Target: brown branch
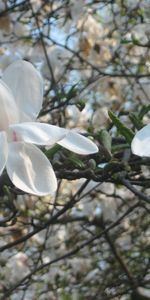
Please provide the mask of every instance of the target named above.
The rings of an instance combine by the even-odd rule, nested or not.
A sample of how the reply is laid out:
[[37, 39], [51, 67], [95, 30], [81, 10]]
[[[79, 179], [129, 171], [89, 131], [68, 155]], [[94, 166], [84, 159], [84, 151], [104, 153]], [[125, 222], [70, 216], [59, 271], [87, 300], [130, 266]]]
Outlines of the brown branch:
[[41, 265], [32, 271], [16, 284], [8, 290], [5, 293], [0, 299], [0, 300], [4, 300], [15, 290], [21, 285], [27, 281], [30, 281], [33, 275], [47, 267], [48, 267], [53, 264], [60, 261], [72, 256], [79, 252], [82, 249], [92, 243], [96, 240], [99, 239], [108, 232], [112, 229], [119, 225], [123, 219], [131, 213], [135, 209], [139, 206], [139, 202], [138, 202], [132, 206], [120, 217], [112, 224], [104, 229], [102, 232], [79, 245], [75, 247], [76, 248], [72, 250], [61, 256], [60, 256], [53, 260], [47, 263]]

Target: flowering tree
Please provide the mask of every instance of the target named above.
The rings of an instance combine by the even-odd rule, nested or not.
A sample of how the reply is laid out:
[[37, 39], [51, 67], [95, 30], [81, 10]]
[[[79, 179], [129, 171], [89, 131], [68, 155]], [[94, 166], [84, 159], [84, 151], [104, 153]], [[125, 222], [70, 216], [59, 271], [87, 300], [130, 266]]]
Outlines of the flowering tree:
[[1, 212], [0, 219], [0, 299], [52, 300], [115, 299], [127, 300], [150, 299], [149, 238], [149, 222], [148, 218], [150, 201], [149, 192], [150, 183], [149, 164], [150, 151], [149, 98], [149, 55], [150, 39], [149, 30], [150, 4], [149, 0], [96, 1], [84, 0], [35, 0], [19, 1], [3, 0], [0, 4], [0, 70], [1, 74], [0, 89], [0, 170], [1, 174], [0, 181]]

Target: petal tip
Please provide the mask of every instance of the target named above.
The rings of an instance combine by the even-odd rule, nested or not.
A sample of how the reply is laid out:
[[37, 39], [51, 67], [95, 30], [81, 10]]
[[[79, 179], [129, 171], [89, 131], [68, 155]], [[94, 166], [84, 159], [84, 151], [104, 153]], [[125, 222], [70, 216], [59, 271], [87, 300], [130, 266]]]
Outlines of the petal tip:
[[132, 153], [138, 156], [143, 157], [150, 157], [150, 124], [145, 126], [136, 133], [131, 143], [131, 149]]

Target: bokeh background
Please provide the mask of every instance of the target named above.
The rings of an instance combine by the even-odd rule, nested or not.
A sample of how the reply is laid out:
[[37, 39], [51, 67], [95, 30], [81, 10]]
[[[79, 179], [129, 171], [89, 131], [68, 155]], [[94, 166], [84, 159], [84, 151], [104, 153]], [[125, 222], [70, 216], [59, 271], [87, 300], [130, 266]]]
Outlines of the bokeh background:
[[52, 163], [59, 181], [57, 193], [53, 196], [39, 198], [31, 195], [25, 194], [11, 186], [7, 180], [5, 171], [0, 180], [0, 299], [21, 300], [133, 300], [150, 299], [150, 229], [149, 216], [150, 160], [137, 157], [132, 155], [129, 142], [117, 122], [108, 117], [108, 110], [112, 111], [127, 129], [137, 130], [149, 123], [150, 97], [150, 0], [144, 0], [49, 0], [0, 0], [0, 72], [1, 76], [8, 65], [18, 59], [24, 59], [31, 62], [42, 75], [44, 84], [44, 99], [43, 108], [39, 116], [40, 121], [67, 128], [75, 128], [81, 133], [95, 141], [99, 148], [99, 153], [85, 157], [78, 156], [60, 147], [55, 147], [49, 151], [43, 150]]

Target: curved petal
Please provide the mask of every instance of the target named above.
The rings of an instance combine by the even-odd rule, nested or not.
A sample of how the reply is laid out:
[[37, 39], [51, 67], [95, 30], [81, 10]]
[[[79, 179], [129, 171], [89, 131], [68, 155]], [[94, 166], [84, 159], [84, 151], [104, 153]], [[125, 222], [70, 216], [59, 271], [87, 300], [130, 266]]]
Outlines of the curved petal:
[[131, 145], [131, 149], [134, 154], [139, 156], [150, 157], [150, 124], [144, 127], [136, 133], [132, 141]]
[[62, 139], [66, 136], [67, 130], [56, 126], [42, 123], [34, 122], [28, 122], [26, 123], [16, 124], [9, 127], [10, 132], [13, 140], [14, 133], [15, 133], [16, 139], [24, 141], [28, 143], [31, 143], [39, 145], [46, 145], [51, 146], [55, 144], [57, 142]]
[[7, 137], [5, 133], [6, 132], [0, 132], [0, 175], [1, 175], [5, 167], [8, 155], [8, 148]]
[[16, 187], [24, 191], [24, 192], [33, 194], [41, 196], [54, 193], [57, 187], [57, 182], [55, 174], [51, 165], [49, 161], [43, 153], [36, 146], [27, 144], [23, 142], [15, 142], [9, 144], [9, 148], [8, 159], [6, 166], [7, 172], [11, 180]]
[[86, 155], [98, 152], [98, 148], [95, 143], [94, 143], [89, 139], [75, 132], [70, 130], [66, 136], [65, 138], [58, 142], [58, 144], [66, 148], [71, 151], [79, 154]]
[[36, 119], [37, 115], [38, 115], [40, 110], [41, 110], [43, 98], [43, 82], [41, 77], [37, 70], [34, 68], [32, 64], [26, 61], [21, 60], [17, 60], [7, 67], [3, 75], [3, 80], [9, 87], [11, 89], [15, 99], [17, 105], [21, 113], [21, 117], [24, 118], [19, 120], [22, 121], [26, 121], [26, 116], [30, 118], [30, 120], [32, 120]]
[[8, 87], [7, 87], [3, 81], [0, 81], [0, 130], [7, 130], [8, 126], [11, 124], [18, 122], [19, 118], [18, 111], [15, 101], [11, 92]]

